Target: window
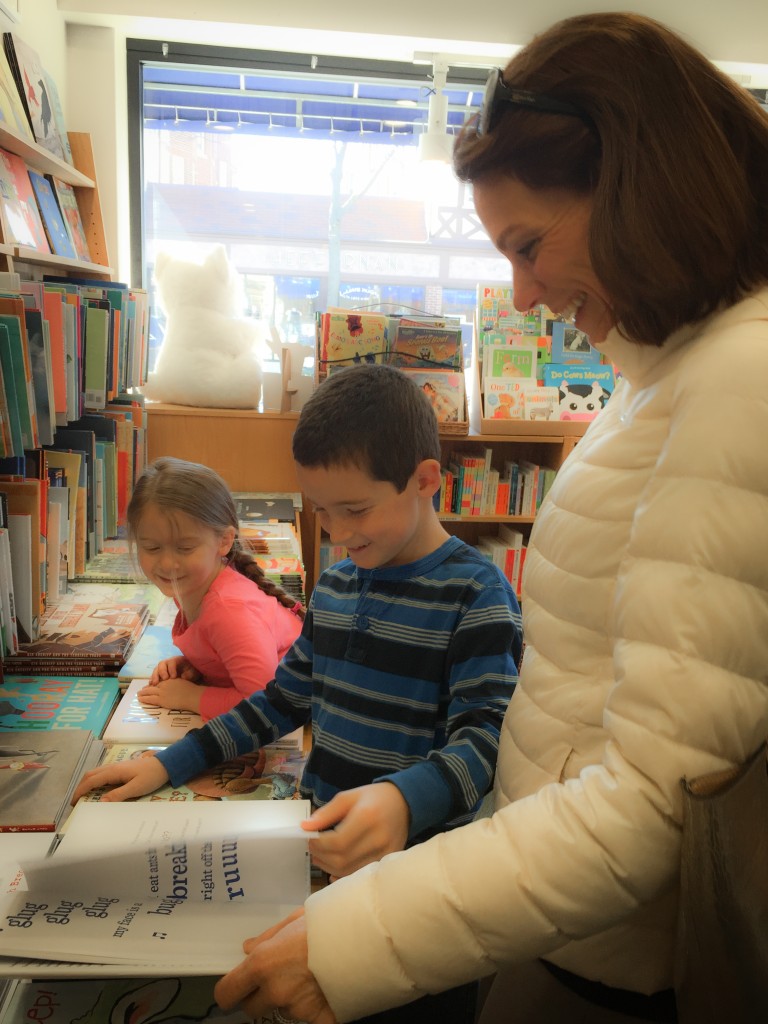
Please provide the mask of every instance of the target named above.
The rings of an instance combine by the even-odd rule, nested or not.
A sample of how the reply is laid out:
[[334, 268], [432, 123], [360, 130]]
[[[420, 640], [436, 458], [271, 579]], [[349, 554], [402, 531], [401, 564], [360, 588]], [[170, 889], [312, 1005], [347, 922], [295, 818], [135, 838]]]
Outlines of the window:
[[[451, 312], [472, 321], [477, 280], [507, 282], [510, 270], [491, 245], [474, 212], [468, 187], [456, 181], [449, 167], [420, 160], [419, 140], [428, 126], [430, 92], [434, 92], [431, 65], [401, 64], [167, 44], [129, 40], [128, 53], [132, 166], [131, 171], [133, 278], [151, 289], [155, 254], [160, 250], [200, 260], [214, 243], [223, 243], [244, 280], [247, 294], [244, 314], [267, 320], [283, 338], [312, 339], [316, 312], [331, 306], [406, 311]], [[449, 71], [446, 85], [448, 134], [455, 134], [481, 101], [487, 71], [478, 68]], [[162, 338], [162, 322], [155, 316], [152, 333], [155, 352]]]

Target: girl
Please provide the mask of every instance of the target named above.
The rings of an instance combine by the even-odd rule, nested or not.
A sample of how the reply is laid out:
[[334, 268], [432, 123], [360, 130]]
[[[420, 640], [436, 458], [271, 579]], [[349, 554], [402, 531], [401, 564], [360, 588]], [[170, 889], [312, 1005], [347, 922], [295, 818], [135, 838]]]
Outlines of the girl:
[[173, 597], [178, 609], [171, 635], [182, 656], [160, 661], [139, 698], [148, 705], [198, 712], [206, 721], [227, 710], [272, 680], [277, 664], [301, 631], [303, 607], [268, 579], [250, 554], [240, 547], [236, 509], [229, 488], [217, 473], [203, 465], [165, 456], [146, 468], [135, 486], [127, 511], [128, 536], [144, 573], [165, 595]]

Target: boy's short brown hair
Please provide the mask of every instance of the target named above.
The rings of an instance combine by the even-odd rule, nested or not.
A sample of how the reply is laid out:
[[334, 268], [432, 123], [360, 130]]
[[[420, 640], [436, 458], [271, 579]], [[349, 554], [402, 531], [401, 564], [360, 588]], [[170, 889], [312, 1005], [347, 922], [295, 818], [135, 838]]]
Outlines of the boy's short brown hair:
[[368, 473], [373, 479], [392, 483], [399, 493], [403, 491], [419, 463], [426, 459], [440, 460], [440, 445], [437, 420], [428, 399], [416, 384], [402, 371], [386, 365], [365, 364], [335, 371], [317, 389], [302, 409], [292, 443], [293, 457], [298, 464], [308, 467], [354, 465]]

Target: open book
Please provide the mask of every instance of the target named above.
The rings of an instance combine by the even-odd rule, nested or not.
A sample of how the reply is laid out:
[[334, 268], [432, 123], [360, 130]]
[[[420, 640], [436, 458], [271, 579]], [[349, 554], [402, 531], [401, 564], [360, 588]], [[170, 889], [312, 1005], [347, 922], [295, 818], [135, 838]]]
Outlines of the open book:
[[309, 801], [271, 801], [248, 803], [79, 803], [70, 817], [62, 840], [52, 857], [22, 863], [27, 890], [0, 897], [0, 977], [47, 977], [52, 965], [46, 961], [69, 962], [69, 976], [182, 976], [225, 973], [243, 959], [242, 941], [263, 931], [301, 906], [309, 893], [308, 833], [298, 825], [310, 812]]

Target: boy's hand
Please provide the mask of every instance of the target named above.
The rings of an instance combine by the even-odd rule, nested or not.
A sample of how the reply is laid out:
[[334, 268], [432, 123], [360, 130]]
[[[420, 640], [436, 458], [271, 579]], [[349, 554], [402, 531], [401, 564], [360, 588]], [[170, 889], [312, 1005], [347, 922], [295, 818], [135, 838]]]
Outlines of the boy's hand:
[[159, 707], [175, 710], [182, 710], [194, 712], [199, 714], [202, 691], [201, 686], [184, 678], [169, 678], [158, 682], [150, 681], [148, 685], [138, 691], [137, 695], [140, 701], [150, 706]]
[[109, 785], [118, 787], [101, 796], [103, 802], [116, 802], [140, 796], [152, 792], [167, 782], [169, 778], [165, 769], [155, 756], [142, 757], [121, 763], [105, 765], [91, 770], [84, 774], [73, 794], [71, 802], [73, 805], [84, 795], [94, 789]]
[[199, 681], [201, 674], [181, 655], [159, 661], [150, 678], [150, 683], [157, 684], [161, 681], [174, 678], [182, 678], [194, 682]]
[[334, 878], [350, 874], [366, 864], [381, 859], [385, 854], [403, 849], [407, 839], [410, 815], [409, 808], [399, 789], [393, 783], [381, 782], [342, 792], [300, 824], [307, 830], [328, 830], [324, 835], [309, 840], [309, 850], [314, 864]]
[[336, 1020], [307, 964], [308, 954], [304, 912], [302, 908], [260, 936], [245, 941], [242, 946], [247, 956], [240, 964], [217, 982], [213, 995], [221, 1009], [228, 1010], [240, 1007], [257, 1021], [277, 1006], [284, 1014], [312, 1024], [335, 1024]]

